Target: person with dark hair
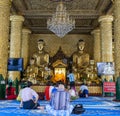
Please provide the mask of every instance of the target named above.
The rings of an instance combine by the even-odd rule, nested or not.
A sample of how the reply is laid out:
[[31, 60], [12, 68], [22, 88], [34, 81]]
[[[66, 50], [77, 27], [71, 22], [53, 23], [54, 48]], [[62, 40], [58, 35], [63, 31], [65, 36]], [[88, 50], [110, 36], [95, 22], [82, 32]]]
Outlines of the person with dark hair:
[[17, 95], [16, 94], [16, 90], [13, 86], [12, 88], [12, 81], [11, 83], [10, 81], [9, 86], [6, 90], [6, 99], [10, 100], [15, 99], [16, 99]]
[[26, 87], [22, 89], [21, 96], [21, 100], [20, 107], [23, 107], [23, 109], [35, 109], [40, 108], [40, 106], [38, 102], [38, 98], [39, 98], [38, 94], [32, 89], [31, 90], [32, 82], [27, 81], [29, 82], [25, 83], [28, 85]]
[[54, 87], [52, 91], [52, 94], [58, 90], [58, 83], [54, 83], [54, 85], [53, 83]]
[[50, 100], [49, 89], [50, 91], [50, 83], [52, 82], [48, 81], [45, 88], [45, 100]]
[[85, 83], [82, 83], [81, 87], [80, 85], [79, 97], [88, 97], [88, 93], [89, 93], [87, 85]]
[[17, 97], [16, 100], [21, 101], [22, 89], [28, 86], [24, 83], [21, 83], [21, 88]]
[[70, 86], [71, 89], [73, 87], [75, 90], [75, 78], [73, 72], [72, 74], [72, 69], [68, 72], [70, 73], [66, 76], [69, 78]]

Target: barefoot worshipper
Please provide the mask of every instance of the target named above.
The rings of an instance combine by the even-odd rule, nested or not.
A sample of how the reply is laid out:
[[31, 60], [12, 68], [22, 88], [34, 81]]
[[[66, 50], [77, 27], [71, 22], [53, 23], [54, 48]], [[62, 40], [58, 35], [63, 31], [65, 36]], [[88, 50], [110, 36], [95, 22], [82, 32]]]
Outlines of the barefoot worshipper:
[[40, 104], [38, 103], [38, 99], [39, 97], [37, 93], [32, 89], [30, 87], [32, 86], [32, 82], [29, 82], [28, 80], [27, 85], [26, 87], [22, 89], [21, 94], [21, 100], [20, 107], [22, 107], [24, 109], [35, 109], [40, 108]]

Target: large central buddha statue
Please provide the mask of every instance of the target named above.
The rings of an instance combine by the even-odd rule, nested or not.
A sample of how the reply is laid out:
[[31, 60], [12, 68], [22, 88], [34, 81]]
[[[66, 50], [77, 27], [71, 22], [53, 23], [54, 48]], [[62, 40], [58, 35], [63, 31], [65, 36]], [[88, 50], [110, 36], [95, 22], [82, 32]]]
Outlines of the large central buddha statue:
[[45, 49], [43, 49], [45, 44], [43, 40], [40, 39], [38, 42], [38, 52], [33, 54], [33, 56], [32, 56], [35, 60], [35, 64], [38, 68], [39, 72], [38, 70], [38, 74], [40, 77], [44, 77], [45, 72], [45, 68], [48, 67], [49, 61], [49, 54], [48, 53], [43, 50]]
[[89, 65], [89, 59], [90, 61], [89, 54], [84, 52], [85, 44], [86, 43], [82, 40], [79, 40], [78, 45], [77, 43], [78, 47], [78, 50], [74, 53], [73, 54], [73, 67], [72, 65], [73, 71], [77, 79], [81, 78], [82, 76], [86, 76], [84, 74], [86, 73], [86, 69]]

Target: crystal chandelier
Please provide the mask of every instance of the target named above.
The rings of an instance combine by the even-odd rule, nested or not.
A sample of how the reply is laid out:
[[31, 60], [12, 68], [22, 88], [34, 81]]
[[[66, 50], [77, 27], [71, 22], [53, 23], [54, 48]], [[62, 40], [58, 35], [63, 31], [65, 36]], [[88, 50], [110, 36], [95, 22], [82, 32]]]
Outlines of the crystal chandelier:
[[58, 37], [62, 38], [63, 37], [69, 32], [75, 28], [75, 20], [74, 20], [68, 16], [70, 15], [68, 14], [67, 14], [66, 10], [66, 6], [65, 8], [62, 2], [60, 2], [56, 8], [56, 10], [55, 14], [53, 14], [52, 18], [49, 18], [47, 22], [47, 28], [57, 35]]

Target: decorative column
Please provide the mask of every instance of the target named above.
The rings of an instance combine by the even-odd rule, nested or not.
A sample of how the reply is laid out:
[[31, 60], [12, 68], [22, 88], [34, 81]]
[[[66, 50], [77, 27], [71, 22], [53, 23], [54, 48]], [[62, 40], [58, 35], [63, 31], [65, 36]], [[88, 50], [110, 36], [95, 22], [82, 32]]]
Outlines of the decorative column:
[[119, 73], [120, 75], [120, 0], [114, 0], [114, 14], [115, 18], [114, 25], [114, 51], [115, 65], [115, 80], [119, 75], [120, 77]]
[[[22, 30], [22, 26], [24, 19], [24, 17], [19, 15], [14, 15], [10, 17], [11, 25], [11, 29], [10, 44], [10, 58], [20, 58], [21, 56], [21, 44]], [[9, 78], [13, 81], [17, 78], [19, 81], [20, 77], [20, 72], [18, 71], [9, 71]]]
[[[99, 19], [100, 25], [100, 29], [101, 43], [101, 61], [104, 62], [113, 62], [112, 46], [112, 26], [113, 16], [109, 15], [103, 15], [105, 16], [101, 16]], [[108, 76], [110, 75], [106, 76], [103, 76], [102, 78], [107, 80], [108, 81], [113, 81], [113, 76], [112, 75]]]
[[28, 29], [22, 29], [22, 48], [21, 46], [22, 51], [21, 56], [24, 60], [24, 69], [26, 69], [28, 63], [29, 55], [29, 40], [31, 31]]
[[101, 54], [100, 49], [100, 29], [96, 29], [92, 31], [91, 34], [93, 35], [94, 39], [94, 59], [95, 63], [102, 61], [101, 60], [101, 56], [100, 52]]
[[11, 0], [0, 0], [0, 75], [1, 73], [3, 77], [6, 78], [7, 76], [7, 68], [8, 54], [8, 47], [9, 33], [9, 22], [10, 12]]

